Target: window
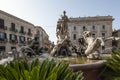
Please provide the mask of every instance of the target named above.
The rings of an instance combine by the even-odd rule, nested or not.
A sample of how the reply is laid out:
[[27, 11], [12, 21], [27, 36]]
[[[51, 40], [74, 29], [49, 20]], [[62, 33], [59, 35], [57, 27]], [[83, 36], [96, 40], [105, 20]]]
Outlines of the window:
[[0, 32], [0, 40], [4, 41], [5, 40], [7, 36], [6, 37], [6, 33]]
[[92, 26], [93, 30], [95, 30], [95, 26], [94, 25]]
[[11, 47], [11, 50], [16, 49], [16, 47]]
[[102, 29], [105, 29], [105, 25], [104, 26], [103, 24]]
[[11, 23], [11, 30], [14, 31], [15, 31], [15, 24], [13, 23]]
[[28, 29], [28, 35], [31, 35], [31, 29]]
[[22, 44], [25, 40], [25, 37], [23, 36], [19, 36], [19, 40]]
[[102, 33], [102, 38], [105, 38], [105, 33]]
[[3, 51], [5, 51], [5, 46], [0, 46], [0, 52]]
[[95, 37], [95, 34], [93, 32], [92, 37], [96, 38]]
[[83, 31], [87, 30], [86, 29], [85, 25], [84, 27], [83, 25]]
[[5, 38], [4, 33], [1, 32], [0, 34], [0, 38], [3, 39]]
[[17, 39], [16, 38], [15, 35], [12, 35], [11, 38], [13, 40]]
[[31, 33], [31, 29], [28, 29], [28, 32]]
[[74, 26], [74, 30], [76, 30], [76, 26]]
[[102, 46], [102, 50], [105, 50], [105, 46]]
[[37, 30], [37, 34], [41, 33], [39, 32], [41, 31]]
[[2, 19], [0, 19], [0, 28], [4, 28], [4, 20]]
[[20, 33], [24, 33], [24, 28], [25, 27], [21, 26]]
[[73, 40], [76, 40], [76, 34], [73, 35]]
[[10, 40], [15, 41], [17, 40], [17, 35], [11, 34], [10, 35]]
[[27, 41], [33, 40], [31, 38], [27, 38]]

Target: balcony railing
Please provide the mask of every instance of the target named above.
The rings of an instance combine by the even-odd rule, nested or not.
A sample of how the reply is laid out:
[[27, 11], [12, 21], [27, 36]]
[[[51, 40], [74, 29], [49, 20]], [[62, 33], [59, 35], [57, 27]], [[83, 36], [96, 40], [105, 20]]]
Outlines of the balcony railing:
[[5, 30], [7, 30], [7, 26], [4, 26], [0, 27], [0, 29]]
[[26, 41], [19, 41], [19, 44], [26, 44]]
[[0, 39], [0, 43], [6, 43], [8, 40], [9, 39]]
[[34, 34], [35, 37], [39, 37], [41, 35], [39, 34]]
[[30, 36], [32, 36], [32, 33], [30, 32], [26, 33]]
[[11, 40], [8, 42], [13, 43], [18, 43], [18, 40]]
[[19, 33], [24, 34], [26, 34], [26, 32], [21, 30], [20, 31]]
[[19, 31], [16, 29], [9, 28], [10, 31], [17, 33]]

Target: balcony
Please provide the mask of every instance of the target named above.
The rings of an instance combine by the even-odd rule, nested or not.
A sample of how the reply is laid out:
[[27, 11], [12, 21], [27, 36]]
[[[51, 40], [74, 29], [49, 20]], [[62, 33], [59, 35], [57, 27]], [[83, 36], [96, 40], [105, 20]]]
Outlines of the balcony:
[[35, 37], [39, 37], [41, 35], [39, 34], [34, 34]]
[[26, 32], [22, 30], [21, 30], [18, 32], [24, 35], [26, 34]]
[[18, 43], [18, 40], [10, 40], [9, 42], [14, 44]]
[[32, 33], [30, 32], [28, 32], [27, 35], [32, 36]]
[[7, 26], [3, 26], [3, 28], [1, 25], [0, 29], [5, 30], [7, 30]]
[[0, 39], [0, 43], [7, 43], [8, 40], [6, 39]]
[[24, 44], [25, 46], [26, 42], [27, 41], [19, 41], [19, 44]]
[[17, 29], [9, 28], [10, 31], [17, 33], [19, 31]]

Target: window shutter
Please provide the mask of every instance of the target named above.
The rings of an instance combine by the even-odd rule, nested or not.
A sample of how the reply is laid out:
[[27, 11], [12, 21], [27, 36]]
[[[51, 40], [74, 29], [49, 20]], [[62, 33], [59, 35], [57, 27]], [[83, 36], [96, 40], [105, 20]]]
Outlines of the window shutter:
[[17, 35], [15, 35], [15, 40], [17, 40]]
[[5, 35], [4, 39], [7, 39], [7, 34], [5, 33], [3, 34]]

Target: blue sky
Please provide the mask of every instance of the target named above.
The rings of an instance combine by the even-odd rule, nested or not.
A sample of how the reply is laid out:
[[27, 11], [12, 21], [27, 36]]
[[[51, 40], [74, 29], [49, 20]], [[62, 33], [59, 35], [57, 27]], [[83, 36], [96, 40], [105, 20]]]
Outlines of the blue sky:
[[56, 38], [55, 31], [58, 18], [60, 18], [61, 13], [62, 15], [63, 10], [66, 10], [67, 12], [68, 17], [77, 17], [81, 16], [82, 17], [93, 16], [97, 16], [97, 15], [101, 16], [105, 16], [109, 15], [114, 16], [112, 17], [116, 19], [113, 22], [113, 28], [119, 29], [120, 27], [120, 0], [0, 0], [0, 10], [2, 10], [18, 17], [34, 24], [34, 25], [38, 25], [43, 27], [49, 35], [51, 41], [55, 41], [56, 43]]

